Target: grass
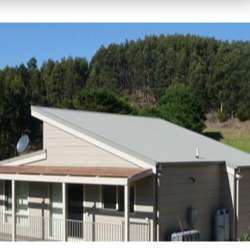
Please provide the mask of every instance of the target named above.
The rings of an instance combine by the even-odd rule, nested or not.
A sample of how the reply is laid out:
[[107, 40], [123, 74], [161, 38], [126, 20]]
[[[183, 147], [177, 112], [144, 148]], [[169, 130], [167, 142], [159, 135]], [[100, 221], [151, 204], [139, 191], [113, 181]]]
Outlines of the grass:
[[203, 132], [209, 136], [226, 144], [239, 149], [246, 152], [250, 153], [250, 131], [248, 131], [236, 128], [208, 128]]

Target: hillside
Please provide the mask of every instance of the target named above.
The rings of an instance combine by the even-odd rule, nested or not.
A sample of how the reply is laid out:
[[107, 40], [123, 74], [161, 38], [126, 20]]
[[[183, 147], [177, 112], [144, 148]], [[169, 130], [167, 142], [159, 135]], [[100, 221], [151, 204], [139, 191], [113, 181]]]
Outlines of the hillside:
[[[31, 136], [33, 147], [38, 147], [41, 143], [41, 126], [35, 120], [30, 117], [30, 105], [37, 105], [53, 107], [131, 114], [160, 117], [200, 133], [204, 129], [205, 113], [216, 112], [224, 122], [232, 117], [238, 118], [242, 121], [250, 119], [250, 43], [237, 41], [232, 42], [222, 41], [211, 38], [187, 35], [162, 36], [150, 36], [134, 41], [126, 41], [120, 44], [113, 44], [99, 49], [89, 63], [84, 57], [74, 58], [64, 58], [58, 61], [48, 60], [39, 67], [35, 58], [14, 67], [6, 67], [0, 71], [0, 159], [14, 156], [16, 143], [21, 134], [26, 133]], [[224, 135], [224, 141], [244, 147], [236, 137], [232, 141]], [[235, 130], [228, 134], [224, 128], [219, 128], [223, 135], [234, 134]], [[206, 130], [218, 130], [211, 126]]]
[[204, 130], [205, 134], [206, 134], [211, 137], [224, 143], [237, 148], [246, 152], [250, 153], [250, 120], [242, 122], [237, 119], [230, 119], [225, 122], [221, 123], [217, 121], [218, 122], [212, 122], [208, 120], [206, 122], [206, 129]]

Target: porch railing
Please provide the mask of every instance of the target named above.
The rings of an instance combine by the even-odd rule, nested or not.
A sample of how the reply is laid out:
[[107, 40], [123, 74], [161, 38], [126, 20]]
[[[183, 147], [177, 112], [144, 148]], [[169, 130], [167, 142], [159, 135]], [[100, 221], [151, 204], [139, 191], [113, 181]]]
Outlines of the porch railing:
[[[16, 241], [39, 241], [43, 240], [48, 241], [60, 241], [64, 240], [64, 227], [65, 227], [63, 219], [49, 218], [38, 216], [16, 215]], [[85, 222], [78, 220], [66, 219], [66, 232], [67, 240], [72, 241], [124, 241], [124, 222], [114, 223], [92, 222]], [[148, 241], [152, 240], [152, 227], [149, 221], [143, 222], [138, 222], [130, 221], [130, 241]], [[12, 214], [0, 213], [0, 240], [4, 241], [4, 240], [8, 241], [12, 240]]]

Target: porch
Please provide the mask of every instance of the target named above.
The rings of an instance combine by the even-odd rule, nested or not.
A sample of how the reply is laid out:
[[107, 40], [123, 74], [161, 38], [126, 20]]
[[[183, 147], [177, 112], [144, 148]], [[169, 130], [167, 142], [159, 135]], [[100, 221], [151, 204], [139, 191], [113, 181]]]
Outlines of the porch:
[[[61, 170], [52, 167], [41, 170], [41, 168], [21, 167], [15, 168], [10, 166], [6, 169], [0, 168], [0, 179], [4, 183], [9, 183], [10, 188], [4, 187], [8, 191], [10, 196], [5, 198], [7, 191], [2, 199], [2, 210], [0, 210], [0, 240], [27, 241], [131, 241], [152, 241], [154, 237], [154, 221], [150, 218], [138, 218], [135, 214], [131, 213], [131, 188], [137, 181], [146, 177], [152, 175], [151, 170], [137, 170], [133, 168], [121, 170], [112, 170], [112, 176], [110, 169], [102, 169], [102, 175], [100, 175], [100, 170], [96, 169], [91, 175], [89, 171], [87, 176], [83, 173], [88, 171], [83, 168], [80, 170], [74, 169], [74, 174], [78, 171], [78, 175], [72, 175], [72, 171]], [[84, 190], [84, 196], [79, 192], [84, 186], [95, 186], [108, 192], [116, 191], [115, 196], [107, 196], [106, 207], [111, 207], [104, 210], [104, 204], [98, 209], [101, 213], [105, 211], [114, 215], [119, 208], [119, 220], [99, 219], [90, 211], [96, 210], [96, 205], [104, 201], [92, 201], [92, 203], [79, 199], [88, 196], [88, 191]], [[46, 210], [39, 211], [34, 211], [30, 210], [30, 206], [33, 202], [29, 200], [30, 190], [26, 199], [24, 191], [20, 194], [22, 185], [30, 183], [36, 184], [42, 184], [50, 190], [50, 196], [47, 202]], [[122, 202], [117, 197], [123, 190]], [[6, 206], [6, 201], [9, 202], [8, 210], [5, 210]], [[115, 203], [111, 201], [111, 198], [116, 196]], [[47, 200], [43, 197], [43, 203]], [[122, 204], [122, 210], [118, 202]], [[39, 175], [33, 172], [39, 172]]]
[[[63, 219], [57, 219], [35, 216], [26, 216], [16, 215], [15, 237], [15, 241], [125, 241], [125, 225], [123, 220], [122, 223], [89, 222], [83, 222], [85, 221], [66, 219], [66, 237], [64, 234], [65, 223]], [[152, 241], [152, 224], [150, 220], [141, 221], [130, 221], [130, 234], [129, 241]], [[0, 215], [1, 219], [0, 224], [0, 241], [9, 241], [13, 240], [13, 229], [12, 216], [1, 213]]]

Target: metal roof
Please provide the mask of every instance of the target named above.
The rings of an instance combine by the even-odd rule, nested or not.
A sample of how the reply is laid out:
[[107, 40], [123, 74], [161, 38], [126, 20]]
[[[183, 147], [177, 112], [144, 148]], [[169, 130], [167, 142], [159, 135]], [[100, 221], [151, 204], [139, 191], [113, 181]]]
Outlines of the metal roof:
[[[110, 145], [126, 153], [153, 164], [160, 162], [195, 162], [214, 161], [216, 162], [225, 161], [235, 166], [250, 166], [250, 155], [235, 148], [231, 147], [207, 137], [161, 119], [145, 117], [105, 113], [81, 111], [42, 107], [34, 107], [33, 105], [32, 110], [57, 122], [69, 126], [80, 133], [86, 134], [100, 141]], [[199, 158], [196, 158], [197, 147], [199, 150]]]

